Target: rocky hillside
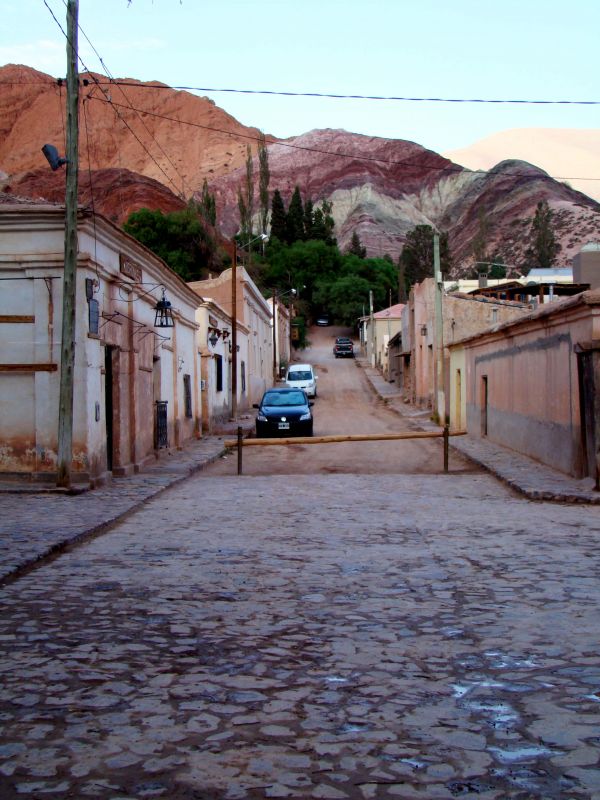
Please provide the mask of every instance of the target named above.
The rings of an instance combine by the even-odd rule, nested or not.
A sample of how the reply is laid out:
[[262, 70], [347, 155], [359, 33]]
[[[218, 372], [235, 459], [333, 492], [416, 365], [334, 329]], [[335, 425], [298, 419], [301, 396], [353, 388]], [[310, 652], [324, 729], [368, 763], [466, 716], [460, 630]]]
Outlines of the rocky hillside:
[[[413, 142], [364, 136], [336, 130], [316, 130], [282, 142], [269, 137], [270, 191], [279, 188], [286, 202], [297, 184], [306, 198], [332, 200], [338, 240], [344, 248], [356, 230], [370, 255], [399, 255], [408, 230], [419, 224], [430, 224], [448, 232], [458, 275], [472, 264], [472, 244], [483, 211], [489, 225], [488, 252], [501, 252], [507, 263], [522, 263], [530, 221], [540, 200], [547, 200], [553, 209], [562, 246], [561, 263], [566, 263], [589, 240], [600, 240], [600, 204], [552, 178], [538, 168], [522, 161], [502, 162], [488, 172], [472, 172]], [[208, 99], [158, 85], [135, 82], [124, 88], [110, 84], [101, 76], [82, 76], [88, 85], [82, 87], [81, 138], [81, 201], [90, 203], [89, 169], [96, 208], [118, 222], [141, 206], [173, 210], [199, 190], [205, 177], [217, 197], [218, 223], [223, 234], [230, 236], [238, 230], [237, 192], [244, 179], [247, 143], [256, 152], [257, 130], [243, 126]], [[65, 90], [51, 77], [22, 66], [0, 67], [0, 169], [4, 174], [0, 188], [20, 195], [61, 199], [65, 175], [50, 173], [39, 148], [47, 141], [59, 145], [64, 141], [63, 112]]]

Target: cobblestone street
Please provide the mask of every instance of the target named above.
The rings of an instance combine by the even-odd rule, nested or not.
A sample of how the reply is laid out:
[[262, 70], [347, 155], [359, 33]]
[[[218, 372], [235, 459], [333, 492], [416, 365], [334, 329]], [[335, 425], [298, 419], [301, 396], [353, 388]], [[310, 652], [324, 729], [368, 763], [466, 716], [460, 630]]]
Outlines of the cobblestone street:
[[3, 588], [1, 624], [0, 796], [47, 798], [389, 798], [600, 798], [600, 606], [599, 561], [600, 508], [529, 503], [485, 475], [293, 475], [269, 477], [219, 476], [207, 472], [170, 488], [106, 533], [77, 546]]

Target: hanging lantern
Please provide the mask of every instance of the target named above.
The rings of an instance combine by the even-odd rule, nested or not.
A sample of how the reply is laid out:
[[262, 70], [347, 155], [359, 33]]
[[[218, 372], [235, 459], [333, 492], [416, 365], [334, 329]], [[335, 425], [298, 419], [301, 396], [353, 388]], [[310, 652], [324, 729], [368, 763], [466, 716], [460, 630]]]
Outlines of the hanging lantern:
[[217, 343], [219, 338], [219, 334], [218, 329], [209, 329], [209, 333], [208, 340], [211, 345], [214, 349]]
[[165, 297], [165, 291], [163, 288], [162, 297], [157, 303], [155, 307], [155, 313], [156, 311], [154, 327], [174, 327], [174, 321], [171, 304]]

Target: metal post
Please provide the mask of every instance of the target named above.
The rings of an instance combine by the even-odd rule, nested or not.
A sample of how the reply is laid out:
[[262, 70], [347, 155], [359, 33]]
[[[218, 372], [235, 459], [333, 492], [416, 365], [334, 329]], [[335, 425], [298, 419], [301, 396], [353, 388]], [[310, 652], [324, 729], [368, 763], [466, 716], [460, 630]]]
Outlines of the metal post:
[[231, 283], [231, 302], [232, 306], [231, 313], [231, 336], [232, 358], [231, 362], [232, 366], [231, 383], [231, 415], [234, 420], [237, 416], [237, 318], [237, 244], [235, 238], [233, 240], [233, 253]]
[[272, 302], [273, 300], [273, 337], [272, 335], [273, 343], [273, 384], [276, 385], [278, 377], [277, 341], [277, 316], [278, 310], [277, 305], [278, 301], [277, 296], [277, 290], [273, 288]]
[[443, 287], [440, 263], [440, 243], [439, 234], [434, 233], [434, 273], [435, 295], [435, 352], [436, 374], [436, 411], [438, 418], [440, 424], [444, 424], [446, 417], [445, 399], [444, 378], [444, 354], [442, 297]]
[[370, 363], [371, 367], [375, 367], [375, 352], [374, 345], [375, 347], [374, 334], [374, 315], [373, 296], [373, 292], [371, 289], [369, 292], [369, 306], [370, 310], [369, 313], [370, 317], [369, 340], [368, 344], [369, 346], [369, 351]]
[[78, 107], [79, 97], [78, 74], [78, 0], [67, 0], [67, 83], [66, 176], [64, 266], [60, 380], [58, 421], [57, 464], [57, 486], [68, 488], [71, 484], [73, 424], [73, 396], [75, 344], [76, 277], [78, 244], [77, 229], [78, 157]]
[[238, 426], [237, 431], [237, 454], [238, 458], [237, 465], [237, 474], [240, 475], [242, 474], [242, 462], [243, 440], [243, 431], [241, 426]]
[[443, 432], [443, 438], [444, 460], [444, 471], [446, 474], [449, 470], [449, 425], [444, 425]]

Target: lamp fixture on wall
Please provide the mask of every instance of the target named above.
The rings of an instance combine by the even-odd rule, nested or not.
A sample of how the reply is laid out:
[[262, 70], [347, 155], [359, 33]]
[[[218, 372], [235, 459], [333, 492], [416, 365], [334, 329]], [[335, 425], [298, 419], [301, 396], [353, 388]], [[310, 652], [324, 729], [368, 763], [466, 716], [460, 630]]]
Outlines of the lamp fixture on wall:
[[171, 304], [165, 297], [165, 291], [163, 287], [162, 294], [162, 298], [157, 303], [155, 307], [155, 320], [154, 327], [174, 327], [174, 321]]
[[427, 334], [427, 326], [428, 325], [425, 324], [421, 325], [420, 332], [422, 336], [426, 336]]
[[214, 348], [218, 342], [220, 333], [218, 328], [214, 328], [208, 327], [208, 340], [212, 347]]

